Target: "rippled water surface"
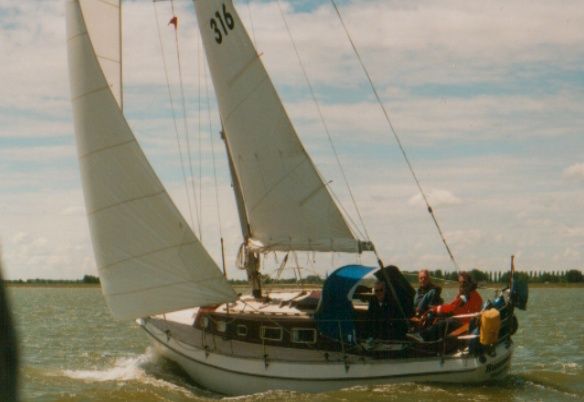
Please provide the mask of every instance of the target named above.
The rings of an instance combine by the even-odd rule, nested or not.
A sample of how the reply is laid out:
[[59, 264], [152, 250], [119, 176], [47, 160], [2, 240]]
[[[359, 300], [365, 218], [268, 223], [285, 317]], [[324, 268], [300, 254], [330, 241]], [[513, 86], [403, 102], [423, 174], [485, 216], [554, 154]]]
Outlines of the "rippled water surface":
[[[222, 399], [222, 396], [198, 388], [172, 363], [158, 358], [150, 349], [146, 335], [132, 322], [116, 322], [111, 318], [98, 288], [11, 288], [10, 293], [20, 338], [22, 366], [21, 370], [22, 396], [25, 401], [189, 401]], [[531, 289], [528, 311], [518, 311], [520, 327], [514, 338], [516, 346], [511, 373], [506, 379], [495, 384], [479, 386], [404, 384], [373, 387], [360, 387], [319, 394], [308, 394], [276, 391], [230, 399], [245, 401], [393, 401], [397, 400], [442, 401], [472, 401], [491, 400], [514, 401], [567, 401], [584, 400], [584, 289]], [[491, 291], [484, 291], [483, 296], [490, 297]]]

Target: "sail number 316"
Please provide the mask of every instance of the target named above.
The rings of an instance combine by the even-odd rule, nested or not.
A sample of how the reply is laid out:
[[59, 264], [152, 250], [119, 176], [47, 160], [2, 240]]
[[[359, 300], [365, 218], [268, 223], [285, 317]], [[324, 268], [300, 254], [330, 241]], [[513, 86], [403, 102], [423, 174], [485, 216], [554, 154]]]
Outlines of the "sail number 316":
[[233, 30], [235, 23], [233, 17], [227, 10], [225, 4], [222, 4], [222, 14], [218, 11], [215, 12], [215, 17], [210, 19], [210, 28], [214, 31], [215, 35], [215, 41], [219, 44], [221, 44], [223, 40], [223, 35], [227, 36], [230, 30]]

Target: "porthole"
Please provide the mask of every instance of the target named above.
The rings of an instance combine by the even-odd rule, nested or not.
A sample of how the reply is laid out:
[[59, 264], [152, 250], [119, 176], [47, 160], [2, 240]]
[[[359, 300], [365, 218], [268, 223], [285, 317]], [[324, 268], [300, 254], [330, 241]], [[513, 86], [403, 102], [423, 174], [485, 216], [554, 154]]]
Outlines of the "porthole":
[[248, 330], [247, 326], [242, 324], [238, 324], [236, 328], [236, 335], [242, 337], [246, 337], [248, 334]]
[[312, 344], [316, 343], [317, 335], [315, 329], [311, 328], [293, 328], [291, 332], [291, 339], [293, 343], [297, 343]]

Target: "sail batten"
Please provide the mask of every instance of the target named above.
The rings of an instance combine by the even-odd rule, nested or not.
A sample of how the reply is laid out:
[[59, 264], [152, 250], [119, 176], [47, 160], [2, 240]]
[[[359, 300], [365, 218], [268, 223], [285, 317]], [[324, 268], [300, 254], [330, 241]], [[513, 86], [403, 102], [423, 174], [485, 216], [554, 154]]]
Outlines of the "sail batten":
[[88, 152], [84, 154], [79, 154], [78, 158], [81, 159], [87, 158], [97, 153], [118, 147], [119, 147], [132, 143], [136, 142], [136, 140], [134, 139], [131, 139], [118, 143], [106, 146], [106, 147], [98, 149]]
[[355, 237], [302, 144], [263, 65], [261, 59], [244, 28], [231, 0], [221, 1], [194, 1], [197, 17], [225, 132], [225, 140], [230, 153], [233, 169], [239, 183], [249, 229], [248, 243], [253, 243], [257, 251], [288, 250], [336, 251], [357, 253], [361, 251], [360, 242]]
[[116, 204], [105, 206], [101, 208], [93, 210], [88, 210], [87, 213], [89, 215], [95, 215], [106, 210], [134, 202], [163, 195], [165, 194], [165, 190], [161, 190], [154, 193], [141, 195], [141, 196], [124, 200]]
[[[67, 5], [68, 49], [73, 110], [79, 161], [92, 241], [103, 292], [114, 317], [122, 320], [234, 300], [237, 296], [223, 276], [219, 268], [203, 247], [176, 207], [144, 155], [121, 110], [121, 72], [117, 57], [120, 47], [118, 0], [105, 2], [82, 0], [70, 0]], [[118, 31], [108, 32], [115, 26]]]
[[112, 269], [117, 266], [119, 267], [124, 263], [130, 260], [136, 260], [152, 255], [172, 249], [177, 249], [180, 247], [192, 245], [196, 244], [195, 240], [188, 242], [184, 242], [179, 244], [175, 244], [156, 250], [151, 251], [147, 253], [140, 255], [134, 255], [125, 259], [119, 261], [113, 262], [105, 266], [99, 266], [98, 269], [101, 270], [108, 270]]

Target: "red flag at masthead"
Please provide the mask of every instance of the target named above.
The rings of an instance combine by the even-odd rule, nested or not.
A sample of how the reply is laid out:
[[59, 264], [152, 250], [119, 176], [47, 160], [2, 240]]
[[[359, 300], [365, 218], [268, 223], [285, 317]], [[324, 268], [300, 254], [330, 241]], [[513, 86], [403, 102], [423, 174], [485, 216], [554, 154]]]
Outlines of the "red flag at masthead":
[[177, 29], [178, 23], [178, 18], [177, 16], [173, 16], [170, 20], [168, 24], [169, 25], [173, 25], [175, 29]]

